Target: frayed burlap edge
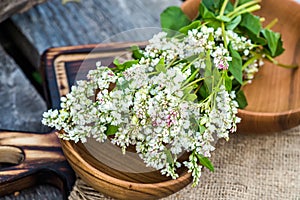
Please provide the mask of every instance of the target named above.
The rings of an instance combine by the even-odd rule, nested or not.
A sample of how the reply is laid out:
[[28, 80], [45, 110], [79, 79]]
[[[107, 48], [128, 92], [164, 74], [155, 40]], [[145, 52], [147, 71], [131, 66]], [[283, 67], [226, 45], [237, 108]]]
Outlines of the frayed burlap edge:
[[[188, 186], [182, 190], [164, 199], [167, 200], [175, 199], [186, 200], [194, 200], [203, 199], [207, 200], [232, 199], [244, 199], [248, 200], [265, 199], [283, 199], [300, 200], [300, 126], [290, 130], [278, 133], [266, 134], [233, 134], [229, 142], [219, 141], [211, 159], [215, 167], [215, 172], [212, 173], [207, 170], [203, 171], [200, 184], [194, 188]], [[78, 179], [69, 197], [69, 200], [106, 200], [111, 199], [97, 192], [87, 185], [79, 178]]]

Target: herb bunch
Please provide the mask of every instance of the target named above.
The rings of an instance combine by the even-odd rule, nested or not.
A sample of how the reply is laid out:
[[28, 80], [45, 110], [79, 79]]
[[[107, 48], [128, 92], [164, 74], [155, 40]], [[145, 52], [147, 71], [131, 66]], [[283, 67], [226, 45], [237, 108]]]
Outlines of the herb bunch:
[[[241, 89], [243, 85], [250, 83], [258, 69], [263, 63], [262, 58], [276, 62], [273, 58], [283, 52], [281, 36], [268, 28], [272, 25], [262, 28], [261, 19], [250, 12], [259, 9], [258, 1], [254, 0], [237, 1], [233, 5], [227, 0], [203, 0], [199, 8], [199, 16], [193, 21], [189, 20], [178, 7], [170, 7], [161, 14], [161, 23], [164, 31], [159, 33], [152, 38], [146, 48], [142, 50], [137, 47], [131, 48], [134, 59], [120, 64], [119, 60], [114, 60], [115, 68], [109, 68], [98, 63], [96, 69], [89, 72], [87, 80], [78, 81], [76, 86], [72, 86], [71, 92], [61, 99], [61, 110], [48, 110], [43, 115], [42, 123], [62, 131], [60, 135], [62, 139], [85, 142], [89, 136], [101, 142], [106, 141], [110, 135], [112, 144], [120, 146], [124, 154], [129, 145], [135, 145], [136, 151], [147, 166], [160, 170], [162, 174], [175, 178], [179, 177], [176, 171], [181, 166], [186, 166], [193, 177], [193, 185], [197, 185], [200, 179], [202, 166], [207, 167], [210, 171], [215, 170], [209, 159], [214, 148], [213, 144], [220, 138], [229, 139], [229, 134], [236, 131], [236, 124], [240, 122], [240, 118], [236, 116], [239, 108], [244, 108], [247, 104], [246, 99]], [[179, 157], [185, 152], [189, 153], [189, 160], [179, 161]]]

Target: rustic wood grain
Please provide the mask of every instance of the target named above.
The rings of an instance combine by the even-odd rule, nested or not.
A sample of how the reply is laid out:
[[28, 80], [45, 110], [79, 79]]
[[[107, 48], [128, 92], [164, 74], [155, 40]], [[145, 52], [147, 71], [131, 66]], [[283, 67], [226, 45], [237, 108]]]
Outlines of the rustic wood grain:
[[6, 19], [15, 13], [24, 12], [28, 10], [35, 5], [45, 2], [47, 0], [1, 0], [0, 3], [0, 22], [4, 21]]
[[[72, 2], [62, 5], [60, 0], [52, 0], [35, 7], [29, 11], [12, 17], [12, 20], [19, 32], [12, 31], [13, 39], [22, 45], [22, 51], [35, 66], [39, 67], [39, 61], [37, 57], [32, 57], [32, 55], [41, 55], [44, 51], [50, 47], [54, 47], [74, 45], [81, 45], [95, 43], [100, 43], [108, 39], [112, 39], [114, 35], [119, 33], [137, 28], [153, 27], [160, 28], [159, 16], [162, 10], [171, 5], [180, 5], [180, 0], [146, 0], [148, 1], [132, 0], [128, 1], [124, 0], [111, 0], [107, 1], [89, 0], [82, 1], [79, 3]], [[118, 37], [119, 42], [144, 40], [148, 38], [140, 34], [133, 37]], [[6, 31], [11, 31], [11, 27]]]
[[38, 184], [51, 184], [61, 189], [65, 198], [66, 198], [73, 185], [75, 178], [73, 171], [70, 168], [63, 154], [59, 140], [57, 136], [54, 132], [46, 134], [2, 131], [0, 134], [0, 196], [12, 193], [32, 186]]

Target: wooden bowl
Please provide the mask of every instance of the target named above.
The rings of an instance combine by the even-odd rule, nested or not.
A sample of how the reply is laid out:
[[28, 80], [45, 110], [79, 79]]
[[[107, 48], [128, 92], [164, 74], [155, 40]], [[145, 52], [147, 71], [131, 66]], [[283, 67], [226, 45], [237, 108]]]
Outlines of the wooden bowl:
[[[243, 119], [238, 128], [238, 132], [250, 132], [257, 133], [282, 131], [296, 126], [300, 124], [300, 70], [296, 69], [292, 70], [279, 67], [269, 62], [265, 61], [265, 65], [260, 69], [252, 83], [244, 87], [244, 91], [248, 101], [248, 106], [244, 109], [239, 111], [239, 116]], [[277, 17], [278, 23], [271, 29], [282, 34], [283, 44], [285, 51], [282, 55], [276, 58], [280, 63], [291, 64], [300, 66], [300, 4], [292, 0], [262, 0], [261, 5], [261, 9], [256, 14], [266, 19], [265, 25]], [[195, 17], [197, 10], [195, 7], [201, 0], [189, 0], [182, 4], [183, 11], [188, 14], [191, 18]]]
[[[192, 180], [191, 174], [187, 172], [186, 168], [181, 168], [178, 172], [180, 176], [178, 179], [174, 180], [161, 175], [159, 171], [147, 171], [139, 173], [128, 172], [116, 169], [106, 162], [95, 158], [100, 155], [93, 154], [99, 150], [99, 143], [95, 145], [95, 142], [88, 142], [84, 144], [61, 140], [62, 148], [67, 159], [74, 170], [85, 182], [96, 190], [106, 195], [119, 199], [156, 199], [168, 196], [178, 191], [190, 183]], [[111, 152], [111, 156], [107, 155], [102, 159], [114, 162], [119, 162], [119, 165], [122, 165], [122, 160], [116, 158], [115, 153], [117, 152], [109, 149], [108, 152]], [[122, 152], [120, 148], [118, 152]]]

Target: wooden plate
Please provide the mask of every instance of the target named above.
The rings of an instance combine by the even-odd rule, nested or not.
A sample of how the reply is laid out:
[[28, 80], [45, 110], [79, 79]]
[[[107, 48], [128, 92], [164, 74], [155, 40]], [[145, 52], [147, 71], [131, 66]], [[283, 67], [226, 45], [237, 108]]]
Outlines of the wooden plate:
[[[238, 132], [250, 132], [257, 133], [282, 131], [296, 126], [300, 124], [300, 70], [296, 69], [292, 70], [279, 67], [269, 62], [265, 62], [265, 64], [256, 75], [255, 79], [252, 84], [246, 86], [244, 89], [248, 102], [248, 106], [244, 109], [239, 111], [239, 115], [242, 119], [242, 123], [238, 127]], [[278, 18], [278, 23], [271, 29], [282, 34], [283, 44], [285, 51], [282, 55], [277, 58], [279, 62], [287, 64], [295, 64], [300, 65], [300, 4], [292, 0], [287, 0], [283, 1], [279, 0], [262, 0], [261, 5], [261, 9], [256, 14], [265, 18], [266, 20], [263, 24], [267, 24], [275, 18]], [[200, 0], [187, 0], [182, 6], [182, 8], [192, 19], [197, 11], [195, 8], [199, 4]]]

